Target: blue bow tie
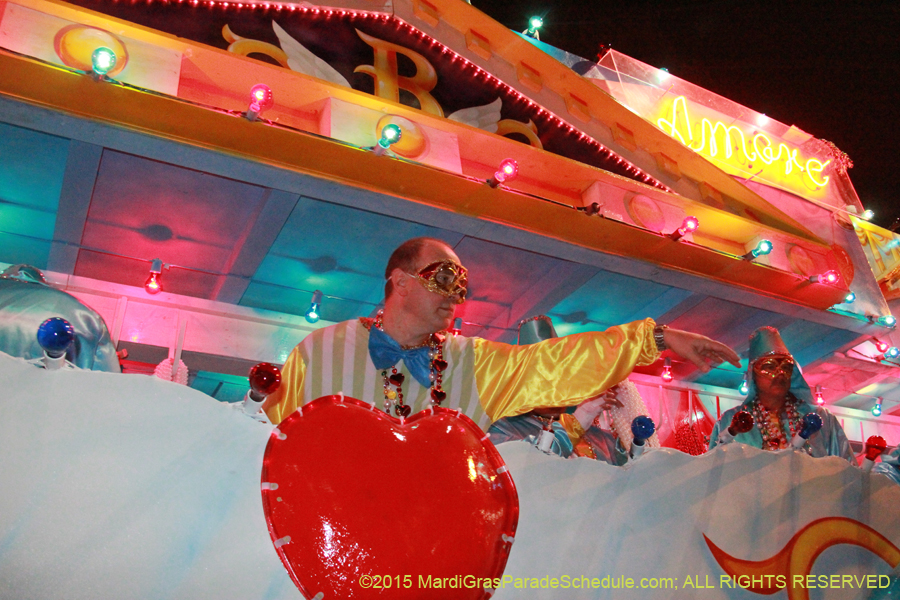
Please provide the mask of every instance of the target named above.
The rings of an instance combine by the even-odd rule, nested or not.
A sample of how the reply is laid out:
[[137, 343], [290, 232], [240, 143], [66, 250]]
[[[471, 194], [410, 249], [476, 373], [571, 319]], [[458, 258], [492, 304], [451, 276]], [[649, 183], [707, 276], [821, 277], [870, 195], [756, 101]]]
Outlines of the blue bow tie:
[[429, 354], [430, 348], [426, 346], [407, 350], [402, 349], [398, 342], [378, 328], [371, 326], [368, 347], [370, 356], [375, 367], [382, 370], [395, 366], [401, 359], [415, 379], [424, 387], [430, 387], [431, 361]]

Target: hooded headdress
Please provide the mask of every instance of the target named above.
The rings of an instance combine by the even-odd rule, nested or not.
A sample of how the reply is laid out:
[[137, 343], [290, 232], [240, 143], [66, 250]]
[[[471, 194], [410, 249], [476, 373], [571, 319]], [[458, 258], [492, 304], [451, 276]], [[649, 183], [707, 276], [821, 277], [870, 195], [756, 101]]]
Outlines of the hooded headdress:
[[[758, 329], [750, 335], [749, 346], [749, 362], [747, 370], [748, 401], [752, 400], [758, 396], [753, 373], [753, 366], [758, 360], [771, 356], [789, 356], [793, 357], [782, 339], [778, 330], [769, 326], [765, 326]], [[811, 390], [802, 373], [800, 366], [795, 362], [791, 380], [790, 393], [800, 400], [811, 404], [813, 400]]]

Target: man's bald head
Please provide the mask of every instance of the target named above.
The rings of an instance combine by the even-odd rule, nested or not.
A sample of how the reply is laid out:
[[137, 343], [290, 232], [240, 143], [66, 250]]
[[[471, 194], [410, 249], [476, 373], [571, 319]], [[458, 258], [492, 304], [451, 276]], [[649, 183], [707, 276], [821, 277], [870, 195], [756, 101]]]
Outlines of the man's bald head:
[[390, 277], [395, 269], [399, 269], [407, 273], [414, 273], [424, 248], [434, 245], [445, 247], [452, 250], [449, 244], [439, 239], [430, 237], [417, 237], [406, 241], [396, 248], [389, 259], [385, 271], [385, 300], [390, 297], [393, 291], [393, 283]]

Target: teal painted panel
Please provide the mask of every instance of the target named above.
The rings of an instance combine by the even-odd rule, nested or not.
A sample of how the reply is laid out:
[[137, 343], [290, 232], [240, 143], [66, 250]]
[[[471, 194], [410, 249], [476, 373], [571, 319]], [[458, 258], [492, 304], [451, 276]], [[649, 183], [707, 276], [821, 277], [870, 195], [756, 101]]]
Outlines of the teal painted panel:
[[42, 269], [46, 269], [51, 246], [51, 242], [2, 233], [0, 233], [0, 262], [12, 264], [28, 264]]
[[190, 387], [207, 394], [218, 400], [223, 402], [234, 403], [242, 401], [248, 388], [247, 378], [232, 375], [215, 373], [204, 371], [199, 371], [191, 383]]
[[340, 300], [326, 298], [322, 308], [322, 318], [337, 321], [369, 314], [374, 307], [383, 300], [384, 269], [393, 249], [407, 239], [420, 236], [437, 237], [455, 246], [463, 236], [458, 234], [432, 227], [397, 219], [393, 217], [332, 204], [304, 197], [298, 203], [267, 255], [262, 261], [239, 304], [294, 314], [303, 314], [309, 306], [312, 292], [317, 289]]
[[[56, 213], [66, 165], [69, 143], [66, 139], [0, 123], [0, 210], [4, 214], [12, 206], [33, 211], [17, 213], [19, 218], [26, 217], [13, 232], [38, 231], [40, 237], [51, 240], [54, 229]], [[11, 231], [4, 226], [4, 231]]]
[[55, 227], [56, 211], [49, 211], [3, 202], [0, 205], [0, 231], [49, 241], [53, 239]]
[[599, 273], [571, 295], [556, 305], [548, 313], [560, 335], [596, 330], [648, 317], [657, 318], [689, 297], [692, 292], [629, 276], [604, 271]]

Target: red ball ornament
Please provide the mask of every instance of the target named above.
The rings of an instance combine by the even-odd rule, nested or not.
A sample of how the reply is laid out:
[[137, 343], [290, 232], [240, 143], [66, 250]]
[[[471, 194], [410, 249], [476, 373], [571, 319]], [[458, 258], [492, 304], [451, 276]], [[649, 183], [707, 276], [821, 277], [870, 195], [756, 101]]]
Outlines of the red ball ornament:
[[887, 445], [886, 441], [883, 437], [875, 435], [876, 436], [871, 436], [866, 440], [865, 451], [866, 459], [873, 461], [887, 449]]
[[249, 373], [249, 382], [251, 390], [263, 396], [268, 396], [277, 390], [281, 382], [281, 373], [277, 366], [272, 364], [263, 362], [252, 367]]
[[748, 432], [754, 427], [754, 420], [751, 414], [748, 411], [740, 410], [733, 416], [731, 424], [728, 429], [730, 434], [735, 435]]

